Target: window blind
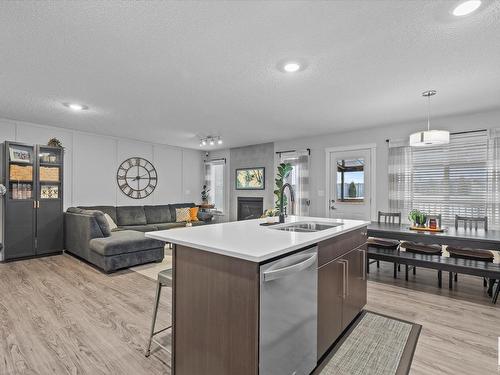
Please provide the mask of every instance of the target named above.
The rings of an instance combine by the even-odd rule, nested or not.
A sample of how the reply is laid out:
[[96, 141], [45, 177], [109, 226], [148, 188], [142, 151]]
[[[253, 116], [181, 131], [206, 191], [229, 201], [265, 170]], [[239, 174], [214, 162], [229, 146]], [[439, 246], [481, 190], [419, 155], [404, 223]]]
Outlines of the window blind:
[[404, 218], [411, 209], [418, 209], [430, 214], [441, 214], [443, 223], [447, 225], [454, 225], [455, 215], [468, 216], [488, 216], [490, 206], [489, 204], [495, 167], [489, 157], [489, 140], [487, 131], [451, 135], [449, 145], [429, 148], [392, 147], [389, 150], [389, 204], [391, 211], [401, 212]]

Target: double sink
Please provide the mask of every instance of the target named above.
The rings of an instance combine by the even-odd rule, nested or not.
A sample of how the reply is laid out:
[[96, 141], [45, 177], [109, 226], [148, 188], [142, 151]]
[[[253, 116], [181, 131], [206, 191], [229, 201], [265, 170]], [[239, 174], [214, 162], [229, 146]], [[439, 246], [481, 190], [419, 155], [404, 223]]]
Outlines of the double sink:
[[270, 229], [285, 231], [294, 232], [316, 232], [324, 230], [329, 229], [343, 225], [344, 224], [338, 223], [331, 223], [311, 222], [307, 222], [297, 222], [284, 225], [276, 226], [271, 226]]

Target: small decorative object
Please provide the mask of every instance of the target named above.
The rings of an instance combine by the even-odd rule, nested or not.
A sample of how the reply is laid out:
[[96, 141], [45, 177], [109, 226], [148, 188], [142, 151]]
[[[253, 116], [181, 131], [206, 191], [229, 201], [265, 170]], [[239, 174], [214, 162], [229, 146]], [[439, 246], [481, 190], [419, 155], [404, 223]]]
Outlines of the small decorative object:
[[[290, 174], [293, 168], [290, 163], [280, 163], [277, 168], [277, 176], [275, 180], [275, 187], [274, 194], [276, 198], [275, 203], [275, 209], [279, 212], [281, 211], [280, 202], [281, 194], [281, 190], [285, 182], [285, 180]], [[287, 205], [287, 198], [285, 195], [283, 202], [284, 207], [288, 206]]]
[[14, 146], [10, 146], [9, 148], [10, 160], [11, 162], [24, 163], [31, 163], [31, 155], [30, 151], [26, 149], [20, 148]]
[[265, 167], [258, 167], [256, 168], [248, 168], [236, 169], [236, 190], [265, 190]]
[[266, 222], [269, 223], [274, 223], [276, 220], [277, 215], [278, 217], [279, 211], [275, 208], [266, 209], [262, 216], [262, 218], [266, 218], [267, 219]]
[[191, 221], [187, 221], [186, 223], [186, 227], [192, 227], [192, 222]]
[[4, 196], [5, 195], [7, 191], [6, 187], [2, 184], [0, 184], [0, 196]]
[[42, 185], [40, 193], [40, 198], [43, 199], [58, 199], [59, 197], [59, 189], [58, 185]]
[[415, 227], [424, 227], [426, 223], [427, 219], [427, 215], [424, 213], [416, 209], [415, 209], [411, 211], [410, 212], [408, 216], [409, 220], [413, 223]]
[[57, 147], [63, 149], [64, 149], [60, 140], [54, 137], [54, 138], [49, 139], [47, 145], [51, 147]]
[[437, 229], [437, 220], [433, 218], [432, 218], [430, 219], [429, 220], [429, 228], [432, 229]]
[[147, 197], [155, 190], [158, 179], [155, 167], [146, 159], [138, 157], [133, 157], [126, 160], [119, 166], [116, 177], [119, 188], [124, 194], [134, 199], [142, 199]]
[[207, 189], [207, 184], [203, 185], [201, 193], [201, 197], [203, 204], [208, 204], [208, 193], [210, 190], [211, 189]]

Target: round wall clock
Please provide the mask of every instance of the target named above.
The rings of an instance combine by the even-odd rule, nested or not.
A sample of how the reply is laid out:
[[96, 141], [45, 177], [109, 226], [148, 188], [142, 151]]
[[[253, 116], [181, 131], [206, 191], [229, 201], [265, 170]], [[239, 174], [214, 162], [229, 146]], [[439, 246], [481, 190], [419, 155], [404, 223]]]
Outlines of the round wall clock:
[[153, 165], [146, 159], [138, 157], [133, 157], [126, 160], [119, 166], [116, 177], [119, 188], [124, 194], [134, 199], [142, 199], [150, 195], [155, 190], [157, 183], [157, 172]]

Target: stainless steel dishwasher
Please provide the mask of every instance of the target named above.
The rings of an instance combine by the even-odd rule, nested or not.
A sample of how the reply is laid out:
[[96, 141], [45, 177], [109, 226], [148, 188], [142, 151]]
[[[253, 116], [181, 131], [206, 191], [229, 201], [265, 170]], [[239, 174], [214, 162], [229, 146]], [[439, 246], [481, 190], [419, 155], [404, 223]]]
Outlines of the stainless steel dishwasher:
[[308, 375], [315, 368], [317, 360], [317, 246], [260, 266], [260, 321], [259, 354], [259, 375]]

